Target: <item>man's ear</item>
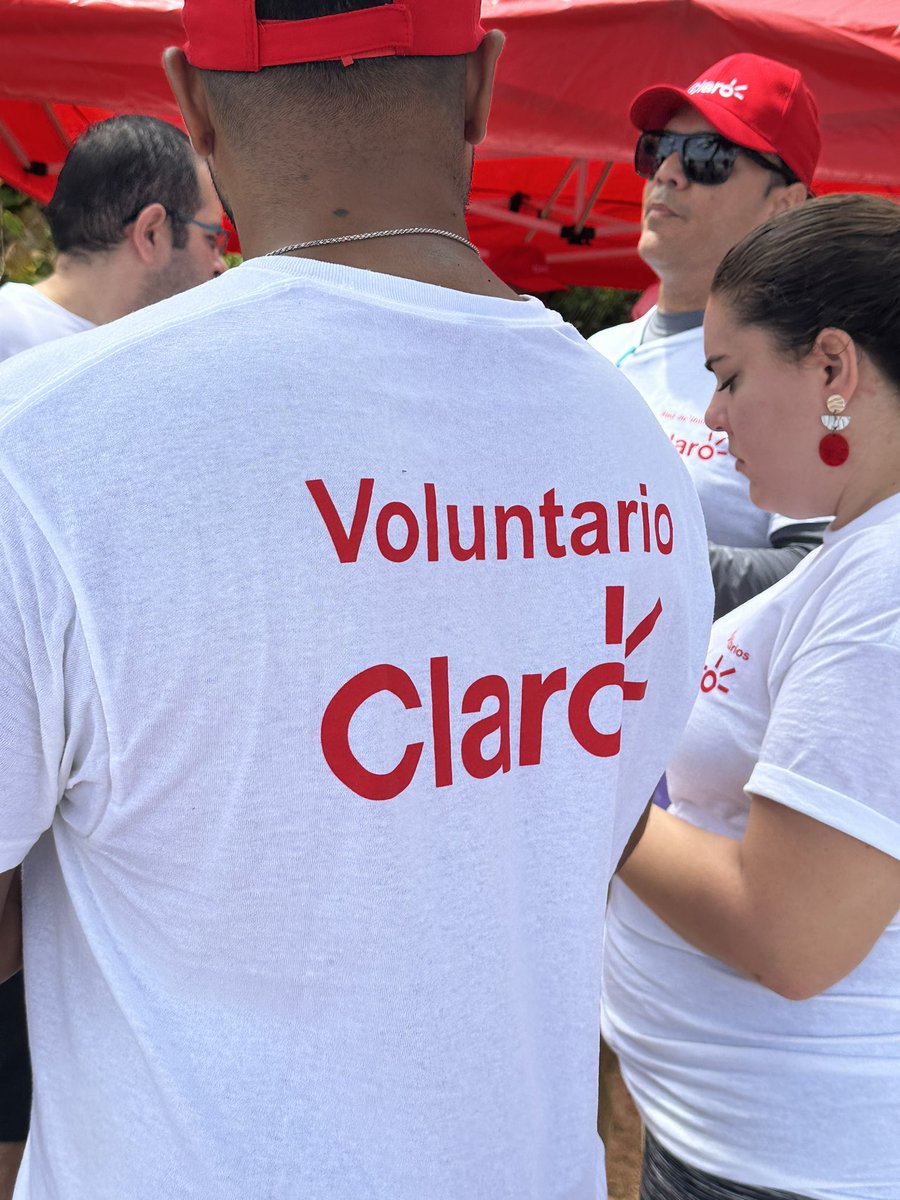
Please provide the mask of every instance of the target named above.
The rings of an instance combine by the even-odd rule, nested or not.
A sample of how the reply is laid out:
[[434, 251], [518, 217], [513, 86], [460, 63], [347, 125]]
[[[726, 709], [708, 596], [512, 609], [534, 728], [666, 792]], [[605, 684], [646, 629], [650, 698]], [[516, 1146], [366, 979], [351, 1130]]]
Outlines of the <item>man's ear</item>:
[[198, 155], [208, 157], [213, 153], [215, 142], [215, 132], [210, 118], [208, 102], [200, 72], [189, 63], [182, 49], [170, 46], [164, 53], [163, 62], [170, 85], [181, 110], [191, 142]]
[[170, 236], [165, 233], [164, 229], [168, 216], [166, 209], [161, 203], [155, 202], [144, 207], [132, 223], [125, 229], [125, 239], [130, 241], [136, 253], [143, 263], [151, 267], [157, 265], [168, 253], [171, 247]]
[[771, 216], [788, 210], [805, 202], [809, 196], [805, 184], [798, 182], [787, 186], [774, 188], [771, 194], [772, 202]]
[[484, 140], [491, 103], [496, 67], [505, 39], [503, 34], [495, 30], [487, 33], [480, 46], [467, 57], [465, 95], [465, 138], [470, 145], [475, 146]]

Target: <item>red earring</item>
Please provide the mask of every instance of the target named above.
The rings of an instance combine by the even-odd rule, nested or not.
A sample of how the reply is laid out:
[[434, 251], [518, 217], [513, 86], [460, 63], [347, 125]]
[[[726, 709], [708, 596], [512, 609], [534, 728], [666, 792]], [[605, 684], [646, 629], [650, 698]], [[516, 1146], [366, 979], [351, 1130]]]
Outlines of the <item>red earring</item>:
[[818, 450], [820, 457], [827, 466], [837, 467], [842, 465], [848, 460], [850, 449], [849, 444], [842, 431], [849, 425], [851, 418], [843, 415], [847, 401], [838, 393], [828, 397], [826, 404], [829, 413], [821, 416], [821, 421], [829, 432], [821, 439]]

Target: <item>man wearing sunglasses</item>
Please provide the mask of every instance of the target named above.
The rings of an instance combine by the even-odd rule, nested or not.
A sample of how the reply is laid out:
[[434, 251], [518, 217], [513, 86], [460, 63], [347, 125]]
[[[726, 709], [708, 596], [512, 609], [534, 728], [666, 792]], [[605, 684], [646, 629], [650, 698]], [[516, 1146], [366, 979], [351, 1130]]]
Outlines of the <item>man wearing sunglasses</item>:
[[12, 283], [0, 287], [0, 361], [30, 347], [113, 320], [213, 278], [226, 269], [222, 254], [229, 236], [221, 223], [221, 209], [207, 167], [195, 154], [182, 130], [153, 117], [135, 115], [112, 118], [89, 127], [73, 146], [62, 169], [47, 215], [58, 256], [53, 274], [34, 286]]
[[631, 379], [657, 416], [693, 476], [706, 517], [719, 616], [786, 575], [820, 540], [824, 522], [798, 522], [764, 513], [751, 504], [746, 479], [735, 472], [723, 435], [707, 430], [703, 420], [713, 383], [703, 364], [702, 317], [714, 271], [727, 251], [760, 223], [808, 198], [821, 142], [816, 104], [800, 73], [781, 63], [742, 52], [713, 65], [686, 89], [658, 85], [644, 91], [634, 100], [629, 117], [641, 132], [635, 152], [635, 169], [646, 181], [639, 252], [660, 278], [658, 305], [640, 320], [597, 333], [590, 341]]
[[[0, 361], [36, 345], [94, 328], [219, 275], [226, 268], [221, 255], [229, 235], [221, 226], [221, 209], [206, 165], [195, 155], [184, 133], [168, 123], [147, 116], [124, 116], [93, 125], [77, 140], [63, 167], [47, 216], [59, 255], [53, 275], [35, 286], [9, 282], [0, 288]], [[21, 973], [0, 987], [0, 1200], [11, 1197], [29, 1123], [31, 1082]]]

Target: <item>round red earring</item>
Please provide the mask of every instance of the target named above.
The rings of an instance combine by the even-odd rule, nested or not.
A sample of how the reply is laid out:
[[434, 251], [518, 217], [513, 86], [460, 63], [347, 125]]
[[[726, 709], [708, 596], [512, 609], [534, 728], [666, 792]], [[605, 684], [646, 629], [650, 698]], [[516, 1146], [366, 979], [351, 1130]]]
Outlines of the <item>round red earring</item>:
[[832, 467], [837, 467], [843, 465], [849, 457], [849, 444], [846, 438], [840, 433], [827, 433], [821, 440], [818, 448], [820, 457], [825, 464]]
[[839, 467], [847, 461], [850, 451], [849, 444], [842, 431], [850, 424], [850, 418], [843, 415], [847, 401], [837, 393], [825, 400], [828, 413], [821, 417], [822, 423], [829, 432], [821, 439], [818, 449], [821, 460], [828, 466]]

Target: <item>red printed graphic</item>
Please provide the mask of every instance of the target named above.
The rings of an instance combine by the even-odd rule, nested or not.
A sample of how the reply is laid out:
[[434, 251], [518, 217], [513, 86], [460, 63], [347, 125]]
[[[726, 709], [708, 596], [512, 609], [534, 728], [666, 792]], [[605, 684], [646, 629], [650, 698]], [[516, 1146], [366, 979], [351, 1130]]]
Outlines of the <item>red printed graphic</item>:
[[737, 632], [735, 629], [729, 637], [725, 646], [729, 652], [742, 661], [750, 661], [750, 654], [737, 643]]
[[720, 681], [724, 678], [736, 673], [736, 669], [732, 666], [721, 670], [724, 654], [719, 656], [712, 668], [706, 665], [701, 680], [701, 692], [708, 693], [716, 690], [728, 694], [729, 688]]
[[[625, 702], [639, 703], [645, 697], [648, 681], [627, 678], [626, 662], [651, 635], [663, 611], [661, 599], [627, 631], [625, 587], [606, 587], [604, 632], [607, 648], [621, 647], [621, 655], [590, 668], [570, 685], [568, 668], [560, 667], [546, 673], [529, 673], [512, 682], [497, 674], [487, 674], [473, 681], [455, 701], [451, 693], [449, 661], [445, 656], [430, 658], [426, 678], [418, 684], [404, 669], [388, 664], [373, 665], [360, 672], [341, 687], [326, 707], [321, 726], [321, 744], [324, 757], [333, 774], [350, 790], [367, 800], [382, 801], [398, 797], [412, 784], [421, 767], [425, 742], [404, 740], [404, 713], [430, 708], [428, 728], [432, 744], [435, 788], [450, 787], [459, 768], [472, 779], [483, 779], [512, 770], [514, 756], [518, 767], [538, 766], [542, 759], [545, 729], [549, 722], [556, 733], [565, 728], [587, 754], [605, 759], [620, 753], [622, 728], [606, 733], [595, 726], [591, 713], [592, 702], [607, 688], [617, 689]], [[356, 756], [350, 737], [351, 721], [371, 700], [385, 695], [398, 701], [396, 766], [385, 772], [374, 771]], [[458, 717], [478, 715], [459, 735]], [[518, 744], [514, 747], [514, 712], [518, 717]], [[494, 749], [490, 755], [485, 748], [489, 740]]]
[[679, 437], [675, 433], [670, 434], [670, 439], [680, 455], [686, 458], [696, 457], [703, 461], [709, 461], [719, 456], [728, 456], [728, 438], [712, 431], [707, 436], [705, 440], [695, 441]]
[[636, 496], [604, 503], [594, 499], [582, 500], [568, 507], [559, 502], [555, 488], [546, 489], [539, 501], [487, 505], [483, 503], [461, 505], [441, 501], [435, 483], [424, 482], [420, 506], [397, 500], [375, 500], [375, 479], [359, 479], [353, 509], [342, 514], [323, 479], [307, 480], [306, 485], [340, 564], [358, 563], [360, 555], [373, 550], [390, 563], [403, 564], [416, 556], [428, 563], [452, 560], [459, 562], [530, 560], [542, 555], [553, 559], [638, 552], [668, 556], [673, 550], [675, 533], [671, 510], [666, 503], [651, 501], [646, 483], [639, 483]]

